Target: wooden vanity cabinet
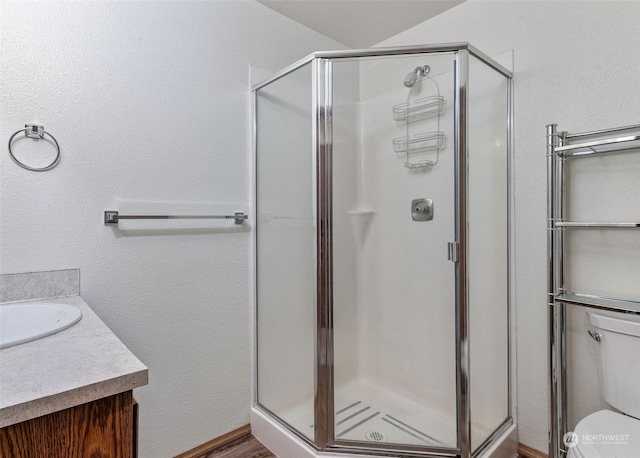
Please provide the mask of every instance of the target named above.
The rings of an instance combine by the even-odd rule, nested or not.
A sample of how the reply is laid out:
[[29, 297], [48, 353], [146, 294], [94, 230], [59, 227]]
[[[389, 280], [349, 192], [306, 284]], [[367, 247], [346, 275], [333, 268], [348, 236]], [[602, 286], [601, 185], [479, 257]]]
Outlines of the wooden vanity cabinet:
[[0, 458], [137, 458], [137, 407], [131, 391], [121, 393], [13, 425], [0, 429]]

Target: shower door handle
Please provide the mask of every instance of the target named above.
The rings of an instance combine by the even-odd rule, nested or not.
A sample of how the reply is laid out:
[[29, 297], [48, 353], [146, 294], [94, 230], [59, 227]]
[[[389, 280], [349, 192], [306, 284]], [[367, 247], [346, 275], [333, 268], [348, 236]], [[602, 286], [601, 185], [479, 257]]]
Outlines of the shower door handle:
[[459, 259], [459, 243], [457, 242], [448, 242], [447, 246], [448, 248], [448, 260], [453, 261], [451, 262], [457, 263]]

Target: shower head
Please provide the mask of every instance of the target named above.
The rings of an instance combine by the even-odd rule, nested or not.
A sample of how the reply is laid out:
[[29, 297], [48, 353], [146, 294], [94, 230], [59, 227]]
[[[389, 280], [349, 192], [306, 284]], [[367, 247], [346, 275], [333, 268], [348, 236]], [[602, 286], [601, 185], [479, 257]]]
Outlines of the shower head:
[[418, 73], [417, 71], [413, 71], [406, 76], [404, 80], [404, 86], [408, 88], [410, 88], [414, 86], [417, 81], [418, 77]]
[[417, 67], [405, 77], [404, 82], [404, 87], [410, 88], [414, 86], [419, 79], [426, 75], [430, 72], [430, 67], [427, 65]]

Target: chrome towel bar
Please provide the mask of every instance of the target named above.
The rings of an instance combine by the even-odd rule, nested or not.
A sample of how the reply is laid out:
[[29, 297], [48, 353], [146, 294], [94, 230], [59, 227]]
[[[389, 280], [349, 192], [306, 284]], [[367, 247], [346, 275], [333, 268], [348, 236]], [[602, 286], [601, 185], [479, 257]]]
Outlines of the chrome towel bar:
[[243, 224], [248, 218], [248, 216], [242, 212], [236, 212], [232, 215], [120, 215], [118, 211], [104, 211], [104, 224], [109, 225], [117, 225], [120, 219], [233, 219], [235, 224]]

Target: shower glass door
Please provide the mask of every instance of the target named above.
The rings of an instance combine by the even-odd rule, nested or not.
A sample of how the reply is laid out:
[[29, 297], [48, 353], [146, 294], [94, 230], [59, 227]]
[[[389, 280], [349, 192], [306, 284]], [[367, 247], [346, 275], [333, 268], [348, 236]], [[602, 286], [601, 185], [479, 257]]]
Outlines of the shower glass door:
[[437, 53], [368, 58], [334, 59], [330, 62], [332, 130], [331, 168], [333, 321], [333, 416], [333, 445], [400, 450], [436, 450], [451, 452], [458, 448], [455, 265], [448, 258], [448, 242], [455, 242], [454, 65], [456, 53]]
[[507, 126], [509, 103], [509, 79], [472, 55], [469, 62], [468, 111], [468, 205], [467, 284], [469, 308], [471, 449], [476, 452], [510, 416], [509, 395], [509, 249], [508, 212], [509, 194], [509, 140]]
[[311, 64], [307, 64], [285, 75], [255, 92], [256, 140], [256, 214], [257, 386], [257, 400], [259, 404], [308, 438], [313, 439], [313, 419], [315, 386], [316, 274], [315, 195], [313, 135], [314, 115], [312, 108]]

